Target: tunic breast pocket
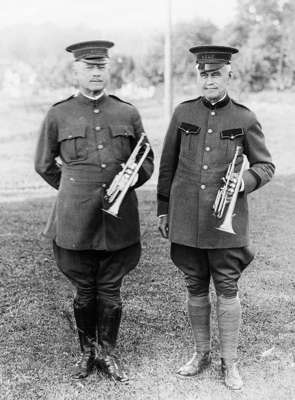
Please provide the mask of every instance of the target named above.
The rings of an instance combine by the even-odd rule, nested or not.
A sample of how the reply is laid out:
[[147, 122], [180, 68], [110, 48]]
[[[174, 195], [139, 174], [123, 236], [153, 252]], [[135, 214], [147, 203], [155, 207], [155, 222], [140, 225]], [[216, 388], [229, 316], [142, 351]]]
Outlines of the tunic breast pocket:
[[86, 136], [86, 132], [84, 128], [79, 126], [71, 126], [60, 129], [58, 135], [58, 140], [60, 143], [60, 155], [62, 160], [67, 163], [70, 163], [87, 159], [88, 153], [88, 144]]
[[131, 154], [132, 144], [135, 140], [135, 136], [133, 126], [129, 125], [110, 125], [110, 128], [112, 140], [112, 150], [115, 158], [121, 161], [126, 161]]
[[243, 154], [243, 145], [245, 133], [243, 128], [233, 128], [235, 129], [230, 129], [221, 131], [220, 134], [221, 141], [221, 145], [224, 150], [225, 158], [225, 162], [231, 162], [235, 154], [236, 150], [236, 149], [239, 145], [240, 149], [239, 154]]
[[184, 122], [183, 123], [182, 121], [177, 130], [177, 134], [181, 135], [181, 141], [180, 154], [184, 156], [185, 157], [191, 158], [195, 158], [198, 147], [198, 140], [199, 142], [198, 135], [202, 129], [196, 125]]

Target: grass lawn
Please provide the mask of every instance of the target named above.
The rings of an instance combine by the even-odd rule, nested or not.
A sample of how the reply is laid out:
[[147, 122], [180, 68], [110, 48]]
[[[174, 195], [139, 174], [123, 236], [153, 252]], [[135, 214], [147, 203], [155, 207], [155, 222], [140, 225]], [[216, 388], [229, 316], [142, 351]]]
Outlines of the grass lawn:
[[129, 371], [131, 382], [127, 385], [115, 383], [97, 374], [93, 374], [84, 382], [73, 382], [70, 378], [70, 373], [79, 351], [72, 314], [73, 288], [58, 271], [53, 260], [50, 244], [39, 239], [39, 234], [45, 223], [52, 200], [48, 198], [0, 204], [0, 280], [1, 300], [0, 341], [1, 384], [0, 399], [11, 400], [109, 400], [169, 400], [221, 400], [234, 399], [265, 400], [270, 399], [295, 400], [295, 282], [294, 273], [295, 209], [294, 200], [295, 174], [287, 178], [277, 178], [270, 184], [251, 196], [251, 231], [252, 243], [256, 250], [256, 259], [245, 272], [240, 282], [240, 295], [243, 307], [243, 319], [239, 351], [240, 355], [240, 369], [245, 381], [245, 389], [239, 393], [231, 393], [224, 386], [220, 378], [217, 330], [215, 316], [216, 295], [212, 292], [213, 306], [212, 331], [214, 363], [212, 369], [197, 379], [181, 380], [175, 376], [176, 368], [187, 360], [193, 349], [191, 333], [186, 317], [185, 304], [185, 291], [181, 273], [175, 268], [169, 259], [169, 243], [159, 237], [156, 226], [155, 211], [155, 194], [151, 191], [139, 191], [143, 238], [143, 252], [140, 264], [125, 280], [123, 288], [124, 310], [118, 349]]

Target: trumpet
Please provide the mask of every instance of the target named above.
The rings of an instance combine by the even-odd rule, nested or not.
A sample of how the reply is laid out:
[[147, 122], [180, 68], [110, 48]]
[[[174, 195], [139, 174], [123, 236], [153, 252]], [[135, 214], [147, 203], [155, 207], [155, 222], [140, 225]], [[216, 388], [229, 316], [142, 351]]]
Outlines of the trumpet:
[[[232, 161], [229, 165], [225, 176], [223, 179], [224, 183], [218, 191], [213, 207], [213, 213], [218, 219], [225, 218], [220, 226], [216, 227], [216, 229], [232, 234], [236, 234], [232, 226], [232, 219], [234, 216], [234, 211], [236, 203], [242, 180], [242, 176], [246, 166], [247, 160], [246, 156], [244, 154], [242, 155], [243, 159], [241, 167], [237, 177], [236, 185], [233, 193], [229, 193], [230, 184], [233, 179], [236, 175], [235, 170], [237, 158], [241, 149], [241, 146], [237, 146], [236, 149], [235, 154]], [[225, 213], [226, 206], [227, 208]]]
[[[149, 152], [151, 147], [148, 142], [144, 143], [143, 142], [147, 135], [143, 132], [140, 138], [128, 159], [126, 164], [122, 164], [122, 170], [116, 175], [108, 188], [104, 197], [109, 206], [108, 208], [102, 210], [107, 213], [115, 217], [118, 217], [120, 207], [124, 199], [127, 192], [131, 186], [137, 174]], [[144, 150], [138, 161], [137, 158], [141, 150], [144, 149]]]

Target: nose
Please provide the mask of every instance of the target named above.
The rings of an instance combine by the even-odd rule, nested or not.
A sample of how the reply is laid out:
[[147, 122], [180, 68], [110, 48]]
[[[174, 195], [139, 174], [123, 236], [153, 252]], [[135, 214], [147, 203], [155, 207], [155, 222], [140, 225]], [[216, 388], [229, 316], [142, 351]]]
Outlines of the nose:
[[97, 67], [93, 69], [93, 74], [97, 76], [99, 76], [101, 72], [99, 68], [98, 69]]
[[206, 80], [206, 84], [212, 84], [213, 82], [212, 76], [208, 75]]

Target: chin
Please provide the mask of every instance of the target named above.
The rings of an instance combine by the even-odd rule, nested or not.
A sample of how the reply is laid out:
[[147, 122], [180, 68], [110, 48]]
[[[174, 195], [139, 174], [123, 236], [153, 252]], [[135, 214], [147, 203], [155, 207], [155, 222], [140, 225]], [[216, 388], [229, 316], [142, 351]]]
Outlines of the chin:
[[89, 91], [96, 92], [102, 91], [104, 88], [103, 86], [90, 86], [88, 89]]
[[211, 92], [205, 92], [205, 97], [210, 100], [213, 100], [218, 99], [222, 97], [222, 93], [221, 95], [220, 93], [216, 91], [217, 92], [213, 91], [209, 91]]

